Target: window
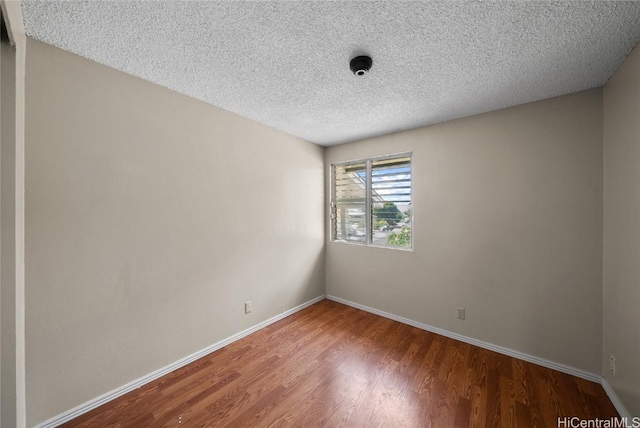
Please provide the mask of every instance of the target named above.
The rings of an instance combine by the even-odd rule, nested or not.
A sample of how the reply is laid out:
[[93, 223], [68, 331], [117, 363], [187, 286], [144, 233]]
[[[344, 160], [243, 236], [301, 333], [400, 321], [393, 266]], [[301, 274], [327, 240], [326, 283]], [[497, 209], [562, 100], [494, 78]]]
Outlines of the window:
[[336, 164], [332, 165], [331, 212], [332, 240], [395, 248], [412, 248], [412, 199], [411, 154], [403, 154]]

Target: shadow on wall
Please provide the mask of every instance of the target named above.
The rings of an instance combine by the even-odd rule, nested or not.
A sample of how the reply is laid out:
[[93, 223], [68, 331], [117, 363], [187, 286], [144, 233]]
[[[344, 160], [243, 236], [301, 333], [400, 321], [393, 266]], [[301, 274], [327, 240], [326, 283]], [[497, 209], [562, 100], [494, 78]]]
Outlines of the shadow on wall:
[[280, 260], [272, 264], [272, 268], [273, 272], [280, 276], [277, 292], [268, 296], [267, 307], [278, 308], [277, 313], [281, 313], [314, 298], [325, 294], [325, 246], [323, 245], [317, 248], [314, 254], [309, 254], [308, 258], [299, 261], [298, 266], [292, 266], [285, 261]]

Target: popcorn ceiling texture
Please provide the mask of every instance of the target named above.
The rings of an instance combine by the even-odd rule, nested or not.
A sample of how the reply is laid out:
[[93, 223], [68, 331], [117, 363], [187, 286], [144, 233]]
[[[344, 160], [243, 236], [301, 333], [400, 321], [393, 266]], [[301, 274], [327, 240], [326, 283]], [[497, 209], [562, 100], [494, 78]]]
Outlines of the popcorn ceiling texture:
[[[306, 1], [284, 2], [142, 1], [23, 1], [24, 21], [29, 36], [321, 145], [331, 145], [427, 125], [600, 86], [606, 82], [640, 38], [640, 2], [613, 1], [447, 2], [326, 2]], [[357, 78], [349, 70], [349, 58], [364, 53], [373, 57], [373, 68], [367, 76]]]

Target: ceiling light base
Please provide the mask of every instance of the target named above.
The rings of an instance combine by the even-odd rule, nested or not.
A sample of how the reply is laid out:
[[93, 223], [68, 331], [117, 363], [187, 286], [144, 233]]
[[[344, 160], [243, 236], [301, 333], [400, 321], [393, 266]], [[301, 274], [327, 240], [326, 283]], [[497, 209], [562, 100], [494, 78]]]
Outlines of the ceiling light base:
[[362, 76], [368, 73], [372, 66], [372, 61], [371, 57], [367, 56], [357, 56], [350, 61], [350, 68], [353, 73], [357, 76]]

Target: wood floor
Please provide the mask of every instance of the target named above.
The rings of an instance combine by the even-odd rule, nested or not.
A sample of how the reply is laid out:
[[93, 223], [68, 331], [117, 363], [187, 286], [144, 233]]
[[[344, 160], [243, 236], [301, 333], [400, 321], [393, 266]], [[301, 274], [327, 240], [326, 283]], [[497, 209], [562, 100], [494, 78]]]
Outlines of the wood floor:
[[288, 426], [307, 427], [557, 427], [558, 416], [575, 416], [587, 419], [619, 416], [599, 384], [591, 382], [431, 333], [330, 301], [324, 300], [67, 423], [67, 427], [211, 427], [215, 426], [252, 427]]

